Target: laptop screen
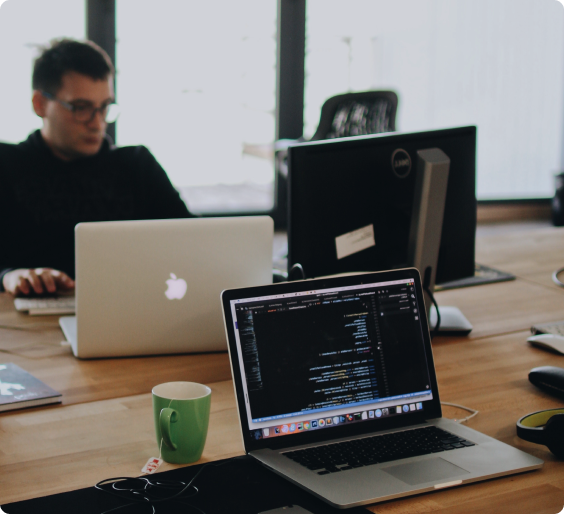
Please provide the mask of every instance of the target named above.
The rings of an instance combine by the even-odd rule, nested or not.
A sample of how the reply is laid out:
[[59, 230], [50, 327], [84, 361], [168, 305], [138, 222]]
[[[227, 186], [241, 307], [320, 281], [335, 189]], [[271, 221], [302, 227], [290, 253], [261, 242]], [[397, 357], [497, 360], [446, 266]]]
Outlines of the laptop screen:
[[393, 417], [408, 416], [416, 411], [421, 414], [433, 397], [432, 384], [423, 337], [423, 328], [420, 317], [425, 311], [414, 278], [288, 292], [243, 298], [230, 298], [229, 303], [234, 338], [238, 364], [233, 371], [239, 374], [245, 400], [246, 422], [242, 416], [243, 429], [252, 440], [267, 439]]

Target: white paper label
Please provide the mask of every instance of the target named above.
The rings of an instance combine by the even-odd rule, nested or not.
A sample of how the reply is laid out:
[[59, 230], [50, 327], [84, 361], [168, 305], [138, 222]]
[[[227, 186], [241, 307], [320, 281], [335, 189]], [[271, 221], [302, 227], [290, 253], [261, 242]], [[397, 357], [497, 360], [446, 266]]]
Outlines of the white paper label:
[[151, 457], [142, 469], [143, 474], [144, 473], [151, 474], [155, 472], [160, 466], [163, 462], [163, 459], [159, 458]]
[[374, 228], [372, 224], [342, 235], [335, 238], [337, 255], [337, 259], [341, 259], [345, 257], [359, 252], [375, 245]]

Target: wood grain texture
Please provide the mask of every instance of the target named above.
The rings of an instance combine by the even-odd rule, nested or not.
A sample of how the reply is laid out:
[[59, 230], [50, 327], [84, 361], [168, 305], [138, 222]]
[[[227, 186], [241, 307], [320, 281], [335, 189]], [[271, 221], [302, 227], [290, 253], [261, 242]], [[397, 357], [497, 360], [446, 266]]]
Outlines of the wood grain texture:
[[555, 269], [564, 266], [564, 227], [547, 227], [524, 231], [516, 230], [499, 236], [494, 234], [477, 238], [476, 243], [476, 261], [480, 263], [512, 273], [521, 278], [526, 278], [543, 285], [547, 285], [556, 291], [564, 292], [564, 288], [559, 288], [552, 283], [550, 276]]
[[[0, 340], [0, 351], [6, 352], [0, 360], [13, 361], [64, 394], [64, 404], [0, 414], [0, 504], [90, 486], [105, 477], [138, 475], [147, 458], [158, 454], [153, 425], [150, 392], [152, 385], [169, 380], [194, 380], [212, 386], [212, 415], [203, 461], [238, 455], [243, 452], [228, 363], [227, 354], [190, 355], [80, 361], [72, 356], [69, 349], [60, 345], [62, 335], [54, 318], [31, 318], [15, 312], [8, 296], [0, 293], [0, 326]], [[564, 229], [543, 229], [482, 237], [477, 242], [477, 258], [479, 262], [518, 274], [516, 281], [441, 292], [437, 294], [438, 304], [459, 306], [475, 327], [470, 337], [439, 337], [432, 342], [441, 399], [480, 410], [479, 414], [468, 422], [469, 426], [545, 460], [542, 470], [375, 505], [369, 508], [374, 512], [395, 514], [431, 512], [461, 514], [478, 512], [555, 514], [564, 508], [564, 462], [556, 460], [547, 448], [520, 440], [516, 435], [515, 421], [531, 411], [562, 406], [562, 401], [540, 391], [529, 383], [527, 376], [531, 368], [543, 365], [564, 366], [564, 357], [531, 347], [526, 341], [531, 323], [564, 319], [564, 291], [551, 283], [550, 275], [555, 268], [564, 264]], [[445, 417], [462, 418], [466, 412], [453, 407], [444, 407]], [[161, 469], [172, 469], [166, 463]]]
[[18, 365], [63, 394], [63, 404], [68, 405], [147, 393], [157, 384], [170, 381], [190, 381], [202, 383], [208, 383], [232, 379], [227, 352], [206, 354], [176, 355], [124, 358], [81, 360], [74, 357], [69, 345], [60, 345], [64, 338], [56, 316], [29, 316], [15, 311], [11, 297], [5, 293], [0, 293], [0, 362], [12, 362]]
[[458, 307], [474, 327], [470, 335], [459, 339], [473, 339], [511, 332], [530, 329], [531, 325], [535, 323], [554, 321], [564, 319], [564, 292], [541, 285], [518, 277], [515, 281], [488, 284], [479, 286], [437, 292], [435, 297], [439, 305], [450, 305]]
[[[545, 461], [544, 469], [522, 474], [375, 505], [369, 508], [372, 512], [391, 514], [442, 512], [456, 514], [484, 512], [531, 514], [539, 512], [549, 514], [559, 513], [564, 507], [564, 462], [557, 460], [546, 447], [526, 442], [517, 437], [515, 426], [516, 420], [528, 413], [543, 409], [562, 407], [562, 401], [535, 388], [527, 379], [530, 368], [545, 365], [564, 366], [564, 356], [559, 356], [530, 346], [526, 341], [529, 332], [521, 332], [501, 336], [461, 342], [454, 339], [433, 343], [433, 351], [442, 401], [459, 404], [479, 410], [479, 414], [467, 422], [468, 426], [531, 454]], [[465, 417], [469, 413], [453, 407], [444, 407], [443, 416], [455, 419]]]
[[496, 231], [484, 231], [487, 235], [476, 238], [476, 262], [515, 274], [518, 280], [513, 281], [438, 292], [436, 298], [439, 305], [453, 305], [459, 308], [473, 325], [474, 329], [467, 338], [472, 339], [530, 329], [532, 324], [564, 320], [564, 289], [554, 284], [551, 277], [553, 272], [564, 265], [564, 227], [537, 227], [527, 230], [514, 226], [511, 230], [501, 234]]
[[[526, 380], [530, 367], [550, 364], [564, 366], [564, 357], [554, 355], [530, 346], [526, 342], [527, 331], [513, 334], [462, 342], [455, 339], [446, 339], [433, 346], [440, 391], [443, 400], [468, 406], [481, 411], [467, 425], [545, 460], [545, 467], [538, 471], [376, 505], [371, 508], [374, 512], [487, 512], [492, 505], [504, 505], [508, 512], [559, 512], [564, 505], [564, 463], [556, 461], [547, 448], [522, 441], [515, 435], [515, 421], [527, 412], [562, 405], [559, 401], [535, 388]], [[8, 413], [0, 416], [0, 504], [90, 486], [101, 478], [136, 475], [148, 458], [157, 454], [158, 449], [154, 434], [150, 394], [67, 406], [51, 407]], [[209, 434], [202, 462], [242, 454], [242, 447], [231, 381], [212, 383], [212, 410]], [[454, 418], [464, 417], [467, 413], [453, 407], [445, 407], [444, 416]], [[540, 507], [528, 511], [536, 502], [542, 499]], [[176, 466], [165, 464], [162, 471]]]
[[[151, 397], [150, 393], [122, 398], [74, 405], [7, 413], [0, 417], [0, 505], [11, 502], [92, 486], [100, 480], [116, 476], [138, 476], [148, 459], [160, 455], [155, 435]], [[243, 450], [235, 404], [232, 381], [209, 384], [212, 390], [211, 418], [207, 441], [201, 462], [242, 454]], [[181, 466], [164, 463], [161, 467], [162, 471]]]

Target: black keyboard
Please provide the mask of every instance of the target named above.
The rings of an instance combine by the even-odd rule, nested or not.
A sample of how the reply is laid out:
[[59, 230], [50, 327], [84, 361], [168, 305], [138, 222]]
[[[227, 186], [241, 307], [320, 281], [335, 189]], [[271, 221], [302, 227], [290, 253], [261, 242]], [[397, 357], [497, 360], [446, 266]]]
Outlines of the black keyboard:
[[321, 475], [338, 472], [364, 466], [416, 456], [442, 452], [466, 447], [475, 446], [473, 443], [448, 432], [433, 426], [374, 436], [282, 453], [287, 457]]

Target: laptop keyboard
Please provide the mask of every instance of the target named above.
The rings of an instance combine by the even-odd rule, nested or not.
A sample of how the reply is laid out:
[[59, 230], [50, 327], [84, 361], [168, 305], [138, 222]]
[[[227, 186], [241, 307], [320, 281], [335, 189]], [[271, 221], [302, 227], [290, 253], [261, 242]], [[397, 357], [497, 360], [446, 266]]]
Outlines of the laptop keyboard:
[[537, 324], [532, 327], [532, 331], [534, 334], [545, 333], [564, 336], [564, 321], [559, 321], [561, 322], [556, 322], [540, 324]]
[[315, 472], [320, 475], [338, 472], [374, 464], [427, 454], [436, 453], [473, 446], [473, 443], [434, 426], [431, 426], [375, 436], [282, 453], [287, 457]]
[[58, 296], [60, 297], [36, 298], [14, 298], [14, 305], [17, 311], [29, 311], [29, 315], [49, 315], [72, 314], [75, 312], [75, 296]]

